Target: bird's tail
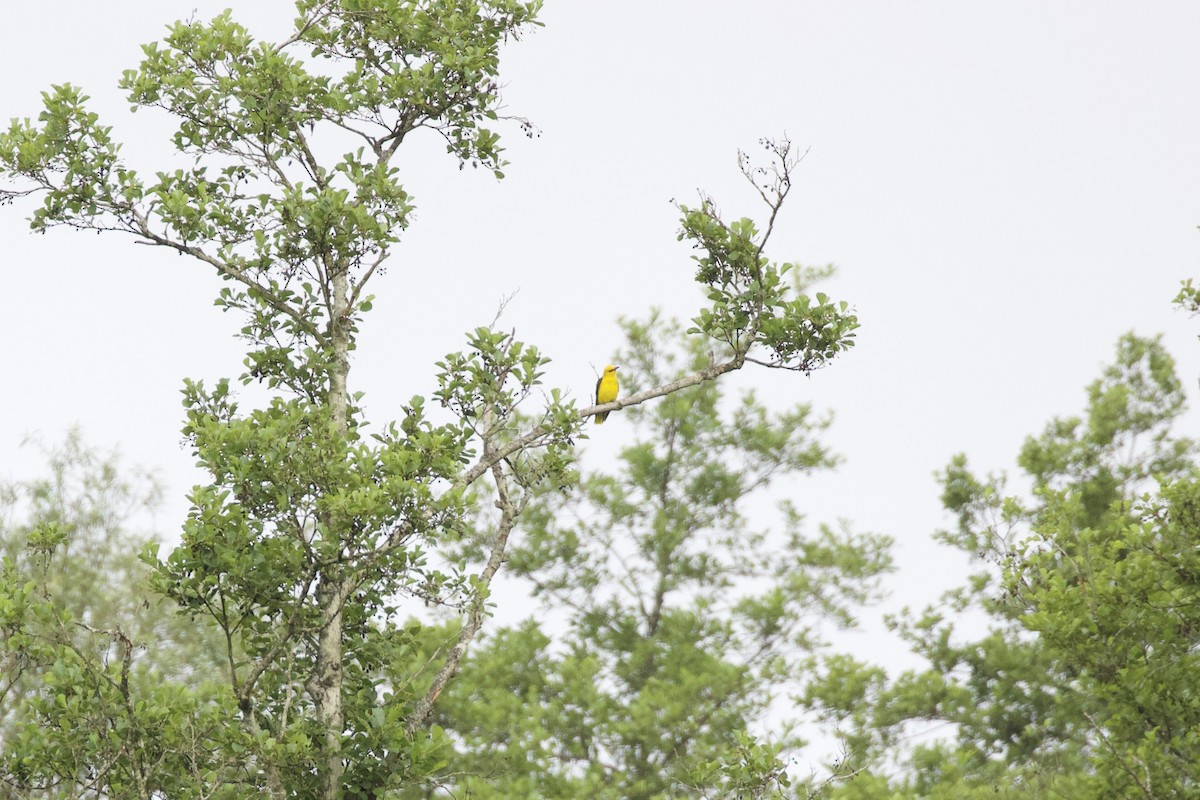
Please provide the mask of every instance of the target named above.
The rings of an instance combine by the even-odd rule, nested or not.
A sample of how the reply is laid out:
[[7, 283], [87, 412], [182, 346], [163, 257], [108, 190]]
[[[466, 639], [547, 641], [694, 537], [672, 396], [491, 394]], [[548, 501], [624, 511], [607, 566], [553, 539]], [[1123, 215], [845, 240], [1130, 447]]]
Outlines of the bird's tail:
[[602, 424], [606, 419], [610, 412], [602, 412], [595, 415], [594, 418], [596, 424]]

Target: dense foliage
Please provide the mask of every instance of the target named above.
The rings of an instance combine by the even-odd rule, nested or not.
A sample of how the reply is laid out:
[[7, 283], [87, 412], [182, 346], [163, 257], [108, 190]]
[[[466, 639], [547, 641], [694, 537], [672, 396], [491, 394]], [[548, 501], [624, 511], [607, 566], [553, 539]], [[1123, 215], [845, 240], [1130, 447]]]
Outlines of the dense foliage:
[[[839, 657], [828, 662], [825, 685], [810, 692], [809, 702], [840, 722], [865, 771], [834, 796], [849, 798], [936, 797], [1191, 797], [1197, 787], [1196, 744], [1200, 707], [1192, 688], [1200, 677], [1196, 648], [1198, 501], [1200, 490], [1196, 443], [1175, 433], [1173, 425], [1184, 409], [1184, 394], [1172, 360], [1158, 340], [1129, 335], [1119, 341], [1115, 360], [1088, 389], [1085, 414], [1052, 420], [1040, 436], [1027, 438], [1018, 461], [1028, 493], [1010, 491], [1005, 475], [976, 476], [960, 455], [941, 474], [944, 504], [957, 518], [957, 527], [940, 538], [976, 558], [981, 566], [968, 585], [946, 597], [942, 605], [894, 621], [896, 628], [930, 666], [890, 679], [882, 669]], [[932, 723], [952, 723], [953, 736], [910, 744], [910, 738]], [[971, 620], [970, 610], [985, 614], [987, 631], [979, 637]], [[891, 759], [895, 773], [881, 767]]]
[[[749, 391], [729, 398], [711, 381], [676, 393], [659, 404], [623, 411], [621, 420], [638, 434], [611, 469], [585, 475], [573, 492], [548, 491], [536, 497], [522, 516], [519, 539], [509, 552], [509, 570], [540, 599], [540, 614], [497, 633], [475, 651], [441, 703], [436, 719], [461, 744], [438, 781], [470, 797], [622, 798], [779, 796], [790, 783], [802, 746], [788, 698], [807, 683], [825, 625], [850, 626], [857, 608], [878, 596], [880, 575], [890, 567], [887, 539], [822, 526], [808, 533], [794, 501], [780, 498], [775, 523], [764, 527], [756, 512], [779, 486], [790, 496], [802, 491], [795, 477], [834, 466], [836, 459], [817, 438], [829, 422], [806, 404], [773, 413]], [[693, 371], [709, 358], [694, 339], [680, 338], [678, 327], [655, 316], [648, 323], [626, 323], [629, 346], [618, 355], [636, 390]]]
[[[741, 165], [768, 207], [765, 229], [745, 217], [726, 224], [706, 197], [697, 208], [682, 207], [682, 237], [696, 247], [694, 276], [708, 302], [694, 314], [690, 333], [722, 356], [602, 407], [576, 408], [558, 388], [539, 388], [547, 359], [536, 347], [485, 327], [470, 332], [465, 350], [448, 354], [392, 422], [376, 420], [370, 437], [349, 376], [359, 330], [386, 261], [400, 242], [414, 206], [393, 156], [415, 134], [440, 135], [453, 159], [503, 175], [498, 69], [501, 46], [534, 26], [539, 3], [510, 0], [297, 0], [294, 32], [281, 42], [260, 42], [228, 12], [208, 22], [177, 22], [120, 81], [133, 108], [167, 114], [184, 167], [134, 164], [74, 85], [52, 87], [37, 121], [15, 121], [0, 138], [4, 199], [42, 198], [31, 219], [35, 231], [59, 226], [121, 233], [200, 263], [226, 280], [217, 305], [242, 317], [247, 351], [240, 382], [261, 386], [262, 405], [245, 408], [232, 381], [185, 383], [186, 437], [208, 481], [193, 490], [180, 546], [153, 563], [156, 588], [222, 645], [219, 675], [143, 686], [133, 679], [140, 645], [122, 624], [91, 632], [106, 650], [102, 660], [81, 663], [65, 644], [34, 639], [26, 626], [47, 608], [27, 591], [20, 567], [7, 574], [4, 609], [9, 655], [44, 681], [35, 725], [6, 745], [0, 772], [17, 795], [94, 793], [114, 797], [240, 797], [258, 790], [274, 797], [380, 797], [421, 781], [442, 767], [452, 744], [429, 717], [487, 616], [492, 582], [504, 563], [510, 536], [531, 499], [547, 487], [572, 489], [575, 443], [589, 416], [671, 396], [753, 363], [809, 373], [851, 346], [857, 321], [846, 305], [803, 292], [793, 265], [772, 263], [763, 253], [797, 164], [788, 142], [766, 142], [767, 166]], [[410, 621], [425, 603], [457, 609], [449, 630]], [[485, 532], [475, 529], [476, 507], [487, 492], [500, 512]], [[455, 556], [467, 536], [480, 537], [478, 561]], [[535, 389], [548, 400], [536, 414], [516, 412]], [[440, 630], [445, 639], [430, 656], [423, 649]]]

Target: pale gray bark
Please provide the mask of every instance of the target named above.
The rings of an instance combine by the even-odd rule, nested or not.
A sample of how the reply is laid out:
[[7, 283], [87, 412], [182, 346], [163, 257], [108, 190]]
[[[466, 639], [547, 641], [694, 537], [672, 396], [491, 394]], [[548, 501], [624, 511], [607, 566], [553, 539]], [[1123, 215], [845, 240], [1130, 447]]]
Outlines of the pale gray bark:
[[[322, 615], [322, 626], [318, 633], [318, 647], [314, 673], [310, 687], [324, 734], [324, 767], [321, 771], [320, 797], [330, 800], [340, 797], [343, 768], [341, 741], [344, 725], [342, 702], [343, 608], [350, 591], [350, 583], [337, 563], [324, 567], [319, 577], [318, 600]], [[333, 362], [330, 366], [328, 402], [336, 430], [344, 437], [348, 431], [349, 398], [347, 387], [350, 341], [349, 318], [349, 282], [345, 265], [326, 262], [326, 271], [331, 283], [329, 335], [333, 352]], [[326, 519], [324, 535], [330, 537], [341, 536]]]

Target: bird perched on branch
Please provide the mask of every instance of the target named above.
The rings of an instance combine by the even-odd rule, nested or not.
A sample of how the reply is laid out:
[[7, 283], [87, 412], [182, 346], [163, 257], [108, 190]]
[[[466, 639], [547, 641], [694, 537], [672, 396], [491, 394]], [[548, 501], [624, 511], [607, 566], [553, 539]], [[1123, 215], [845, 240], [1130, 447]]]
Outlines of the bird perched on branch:
[[[595, 401], [597, 405], [613, 402], [617, 397], [619, 387], [616, 372], [618, 367], [611, 365], [606, 365], [604, 370], [596, 385], [596, 397]], [[604, 422], [610, 412], [603, 412], [595, 415], [596, 425]]]

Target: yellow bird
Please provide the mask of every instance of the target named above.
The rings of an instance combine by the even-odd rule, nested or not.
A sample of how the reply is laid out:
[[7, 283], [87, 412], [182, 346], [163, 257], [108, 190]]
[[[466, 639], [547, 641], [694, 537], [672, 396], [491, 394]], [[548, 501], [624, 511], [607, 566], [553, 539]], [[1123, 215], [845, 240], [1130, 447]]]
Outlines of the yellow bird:
[[[595, 400], [597, 405], [613, 402], [617, 397], [619, 387], [616, 372], [618, 367], [611, 365], [606, 365], [602, 375], [597, 381]], [[603, 412], [595, 415], [596, 425], [604, 422], [610, 412]]]

